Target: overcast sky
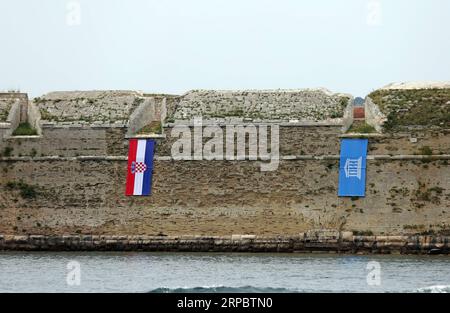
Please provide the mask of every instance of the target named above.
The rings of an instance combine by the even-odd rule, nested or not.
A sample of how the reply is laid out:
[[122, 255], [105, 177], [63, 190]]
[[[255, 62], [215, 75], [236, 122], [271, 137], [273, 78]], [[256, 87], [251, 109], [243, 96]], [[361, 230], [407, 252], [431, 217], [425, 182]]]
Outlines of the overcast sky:
[[228, 0], [82, 0], [75, 1], [55, 0], [0, 0], [0, 89], [20, 89], [34, 96], [57, 90], [128, 89], [179, 94], [191, 89], [262, 89], [324, 87], [334, 91], [351, 93], [356, 96], [364, 96], [372, 90], [395, 81], [428, 80], [450, 80], [450, 1], [446, 0]]

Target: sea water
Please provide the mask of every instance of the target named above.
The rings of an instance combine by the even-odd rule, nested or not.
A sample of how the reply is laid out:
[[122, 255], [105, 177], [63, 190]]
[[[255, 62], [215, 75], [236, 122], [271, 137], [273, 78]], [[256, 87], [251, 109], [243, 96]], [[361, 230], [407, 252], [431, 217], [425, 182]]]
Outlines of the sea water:
[[212, 253], [155, 253], [133, 252], [114, 253], [106, 252], [0, 252], [0, 292], [450, 292], [450, 256], [355, 255], [319, 254], [256, 254]]

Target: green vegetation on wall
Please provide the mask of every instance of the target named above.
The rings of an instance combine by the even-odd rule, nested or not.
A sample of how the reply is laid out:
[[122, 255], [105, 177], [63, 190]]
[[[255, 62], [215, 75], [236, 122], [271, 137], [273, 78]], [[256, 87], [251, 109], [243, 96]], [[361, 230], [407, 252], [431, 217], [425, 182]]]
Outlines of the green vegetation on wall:
[[37, 197], [38, 193], [35, 186], [29, 185], [21, 181], [19, 182], [8, 182], [5, 186], [7, 190], [11, 190], [9, 191], [15, 190], [19, 191], [20, 196], [24, 199], [33, 199]]
[[0, 157], [10, 157], [12, 155], [13, 149], [12, 147], [6, 147], [2, 150], [4, 151], [0, 151]]
[[432, 149], [428, 146], [424, 146], [419, 149], [419, 154], [423, 155], [427, 155], [429, 156], [433, 154], [433, 153]]
[[365, 123], [361, 124], [353, 124], [349, 130], [348, 129], [348, 133], [364, 133], [364, 134], [368, 133], [372, 133], [376, 132], [376, 129], [372, 126]]
[[25, 123], [20, 123], [19, 125], [13, 133], [13, 136], [33, 136], [38, 135], [37, 130], [31, 126], [28, 122], [23, 122]]
[[140, 129], [137, 133], [142, 135], [143, 134], [162, 134], [162, 123], [158, 121], [153, 121], [148, 125]]
[[342, 96], [339, 100], [340, 110], [336, 111], [334, 111], [330, 114], [330, 118], [341, 118], [344, 116], [344, 112], [350, 100], [350, 98], [345, 96]]
[[369, 96], [379, 107], [382, 112], [387, 116], [387, 120], [383, 127], [387, 130], [391, 130], [407, 126], [429, 126], [450, 127], [450, 89], [415, 89], [413, 90], [379, 90], [372, 92]]

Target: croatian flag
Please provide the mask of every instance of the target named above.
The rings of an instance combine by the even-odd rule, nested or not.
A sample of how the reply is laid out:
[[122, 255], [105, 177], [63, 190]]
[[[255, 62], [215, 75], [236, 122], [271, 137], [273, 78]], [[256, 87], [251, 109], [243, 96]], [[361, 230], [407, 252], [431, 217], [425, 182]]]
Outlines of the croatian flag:
[[154, 140], [145, 140], [131, 139], [129, 142], [128, 167], [127, 171], [126, 192], [126, 196], [147, 196], [151, 194], [151, 187], [153, 163], [154, 148], [155, 144]]

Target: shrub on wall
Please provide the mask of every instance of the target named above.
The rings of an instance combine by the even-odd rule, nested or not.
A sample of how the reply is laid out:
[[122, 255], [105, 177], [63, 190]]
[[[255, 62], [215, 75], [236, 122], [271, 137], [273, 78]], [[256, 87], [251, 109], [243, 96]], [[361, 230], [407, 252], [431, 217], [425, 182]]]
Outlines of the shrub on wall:
[[372, 126], [365, 123], [364, 124], [358, 125], [352, 125], [352, 127], [347, 131], [350, 133], [364, 133], [364, 134], [368, 133], [372, 133], [376, 132], [376, 129]]
[[420, 154], [425, 155], [432, 155], [433, 153], [432, 149], [428, 146], [424, 146], [419, 149], [420, 153]]
[[19, 182], [8, 182], [6, 185], [6, 189], [11, 190], [18, 190], [20, 194], [23, 199], [32, 199], [36, 198], [38, 193], [35, 186], [29, 185], [21, 181]]
[[13, 148], [11, 147], [5, 147], [3, 151], [0, 151], [0, 157], [10, 157], [12, 154]]
[[137, 133], [140, 134], [162, 134], [162, 126], [161, 122], [157, 121], [153, 121], [148, 125], [140, 129]]
[[20, 123], [19, 125], [13, 133], [13, 136], [33, 136], [37, 135], [37, 130], [31, 126], [28, 122], [23, 122], [25, 123]]
[[409, 90], [379, 90], [372, 92], [369, 96], [373, 101], [387, 117], [387, 121], [384, 125], [385, 130], [394, 130], [406, 126], [436, 126], [445, 128], [450, 126], [450, 114], [449, 110], [450, 102], [450, 89], [413, 89]]

